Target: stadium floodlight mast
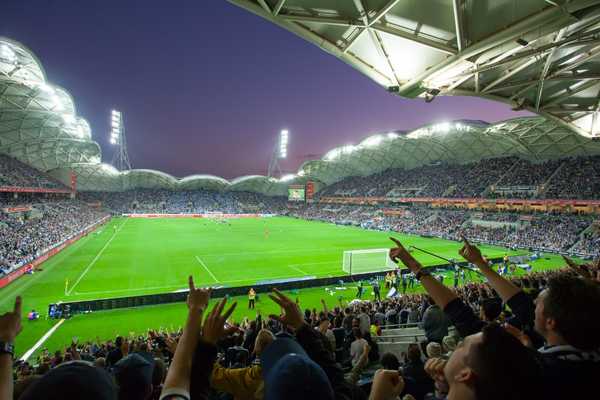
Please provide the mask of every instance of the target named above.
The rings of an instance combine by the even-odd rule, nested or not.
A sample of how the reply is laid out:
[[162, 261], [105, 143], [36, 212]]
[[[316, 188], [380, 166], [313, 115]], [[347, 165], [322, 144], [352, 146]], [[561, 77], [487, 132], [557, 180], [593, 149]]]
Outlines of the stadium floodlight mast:
[[120, 171], [132, 169], [131, 163], [128, 156], [126, 138], [124, 129], [123, 116], [121, 112], [113, 109], [111, 112], [110, 124], [111, 128], [110, 133], [110, 144], [116, 146], [113, 156], [112, 165]]
[[282, 176], [282, 172], [279, 160], [287, 158], [289, 138], [289, 131], [286, 129], [281, 130], [279, 135], [278, 140], [273, 150], [273, 153], [269, 164], [267, 176], [272, 178], [276, 173], [278, 176]]

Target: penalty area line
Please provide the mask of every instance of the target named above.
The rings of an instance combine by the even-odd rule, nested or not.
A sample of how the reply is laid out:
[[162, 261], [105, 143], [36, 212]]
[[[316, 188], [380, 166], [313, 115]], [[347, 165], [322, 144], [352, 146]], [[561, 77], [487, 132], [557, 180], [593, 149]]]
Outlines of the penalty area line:
[[199, 256], [195, 256], [196, 259], [205, 270], [209, 273], [213, 280], [217, 283], [221, 283], [216, 277], [208, 268], [205, 263], [201, 260]]
[[49, 330], [35, 343], [33, 347], [26, 352], [20, 359], [22, 361], [27, 361], [36, 350], [65, 322], [65, 319], [63, 318]]

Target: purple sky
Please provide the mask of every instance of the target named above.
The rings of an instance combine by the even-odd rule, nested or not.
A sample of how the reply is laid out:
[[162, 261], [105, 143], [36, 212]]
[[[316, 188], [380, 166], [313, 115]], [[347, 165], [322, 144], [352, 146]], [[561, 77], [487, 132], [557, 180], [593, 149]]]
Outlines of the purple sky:
[[265, 173], [277, 133], [283, 128], [290, 129], [290, 147], [285, 169], [295, 171], [306, 158], [313, 158], [337, 146], [357, 142], [369, 134], [400, 129], [412, 129], [427, 123], [451, 119], [479, 119], [491, 122], [528, 114], [514, 112], [506, 105], [474, 98], [441, 97], [427, 105], [422, 99], [408, 100], [393, 95], [344, 63], [296, 36], [223, 0], [182, 1], [172, 2], [150, 1], [4, 0], [0, 17], [0, 35], [22, 42], [39, 57], [51, 82], [65, 88], [73, 95], [79, 114], [90, 122], [94, 138], [103, 148], [103, 159], [110, 161], [112, 148], [108, 144], [108, 122], [110, 109], [118, 108], [124, 115], [130, 154], [134, 167], [159, 169], [177, 176], [199, 173], [208, 173], [227, 177]]

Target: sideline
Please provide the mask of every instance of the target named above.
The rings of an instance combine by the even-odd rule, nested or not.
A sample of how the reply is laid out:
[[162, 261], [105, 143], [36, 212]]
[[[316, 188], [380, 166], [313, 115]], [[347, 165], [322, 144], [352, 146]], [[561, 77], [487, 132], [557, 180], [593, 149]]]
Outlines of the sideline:
[[116, 230], [111, 237], [104, 246], [86, 268], [79, 277], [76, 281], [69, 289], [65, 294], [66, 296], [70, 296], [75, 287], [76, 287], [87, 273], [95, 264], [112, 241], [124, 226], [130, 219], [126, 219], [124, 223]]
[[65, 321], [65, 319], [62, 319], [49, 330], [35, 343], [33, 347], [26, 352], [20, 359], [22, 361], [27, 361], [36, 350], [56, 331]]

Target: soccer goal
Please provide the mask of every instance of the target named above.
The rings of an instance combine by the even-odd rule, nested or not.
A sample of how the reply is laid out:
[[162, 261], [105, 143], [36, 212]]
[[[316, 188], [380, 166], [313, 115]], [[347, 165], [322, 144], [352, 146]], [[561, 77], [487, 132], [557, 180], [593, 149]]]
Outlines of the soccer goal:
[[389, 249], [366, 249], [364, 250], [356, 250], [344, 251], [343, 256], [343, 271], [351, 275], [364, 273], [384, 271], [392, 270], [397, 268], [397, 266], [389, 257]]

